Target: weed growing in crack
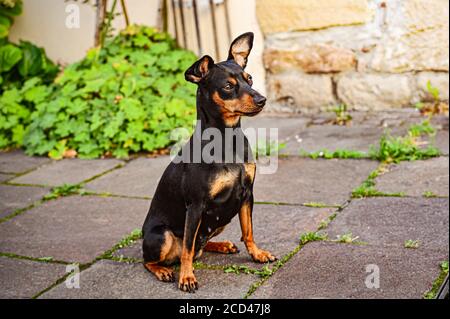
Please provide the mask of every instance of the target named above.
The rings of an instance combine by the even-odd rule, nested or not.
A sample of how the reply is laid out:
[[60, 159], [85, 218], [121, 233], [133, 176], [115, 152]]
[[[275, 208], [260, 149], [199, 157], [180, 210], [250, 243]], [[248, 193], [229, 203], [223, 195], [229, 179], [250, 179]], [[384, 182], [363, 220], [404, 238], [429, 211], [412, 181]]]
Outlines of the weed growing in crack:
[[410, 249], [415, 249], [419, 248], [420, 244], [419, 240], [414, 240], [408, 239], [410, 240], [406, 240], [404, 244], [404, 247]]
[[335, 242], [343, 243], [347, 243], [347, 244], [356, 242], [359, 238], [359, 236], [353, 237], [353, 236], [352, 232], [341, 235], [337, 235], [337, 240], [336, 238]]
[[279, 143], [275, 141], [261, 141], [252, 149], [255, 149], [255, 155], [256, 159], [258, 159], [262, 157], [269, 157], [276, 154], [279, 155], [280, 151], [287, 147], [285, 143]]
[[384, 133], [379, 142], [378, 146], [371, 146], [369, 153], [370, 158], [377, 160], [384, 163], [398, 163], [402, 161], [408, 161], [423, 160], [440, 156], [441, 154], [440, 150], [432, 145], [428, 145], [425, 149], [420, 146], [425, 143], [420, 141], [420, 138], [425, 135], [429, 136], [435, 134], [436, 130], [430, 123], [428, 119], [419, 124], [412, 125], [408, 130], [408, 134], [406, 136], [394, 137], [387, 132]]
[[316, 159], [320, 158], [327, 159], [362, 159], [367, 158], [369, 157], [367, 153], [359, 151], [349, 150], [343, 149], [339, 149], [332, 151], [326, 150], [328, 149], [324, 149], [319, 151], [309, 153], [303, 150], [300, 150], [300, 155], [304, 157], [308, 157], [312, 159]]
[[350, 124], [352, 120], [352, 116], [348, 113], [348, 108], [346, 104], [340, 104], [331, 109], [331, 111], [335, 114], [335, 118], [331, 122], [336, 125], [345, 126]]
[[86, 192], [81, 188], [83, 187], [79, 184], [64, 184], [64, 185], [52, 188], [51, 192], [49, 194], [45, 195], [43, 199], [47, 201], [47, 200], [51, 200], [56, 199], [60, 197], [68, 196], [77, 194], [80, 195], [84, 195]]
[[331, 215], [326, 219], [322, 220], [319, 224], [318, 231], [322, 230], [328, 227], [328, 226], [337, 216], [337, 214], [335, 213]]
[[439, 196], [431, 191], [426, 191], [423, 193], [423, 197], [428, 198], [438, 198]]
[[436, 298], [436, 296], [447, 275], [448, 275], [449, 269], [449, 264], [448, 260], [446, 261], [441, 262], [440, 266], [440, 270], [441, 270], [439, 275], [433, 283], [433, 284], [430, 290], [424, 293], [423, 297], [425, 298], [423, 299], [432, 299]]
[[352, 198], [356, 198], [379, 197], [402, 197], [406, 195], [403, 193], [385, 193], [380, 191], [376, 189], [376, 184], [375, 179], [382, 174], [387, 171], [385, 164], [381, 164], [377, 169], [373, 171], [365, 181], [359, 186], [352, 191]]
[[129, 235], [125, 237], [117, 244], [112, 248], [104, 253], [96, 259], [110, 259], [118, 258], [113, 256], [113, 253], [118, 250], [129, 246], [135, 242], [136, 241], [142, 238], [142, 231], [139, 229], [134, 229]]
[[307, 243], [315, 241], [323, 241], [328, 239], [328, 235], [326, 234], [321, 233], [317, 232], [307, 232], [309, 233], [302, 234], [300, 237], [299, 241], [300, 245], [304, 245]]

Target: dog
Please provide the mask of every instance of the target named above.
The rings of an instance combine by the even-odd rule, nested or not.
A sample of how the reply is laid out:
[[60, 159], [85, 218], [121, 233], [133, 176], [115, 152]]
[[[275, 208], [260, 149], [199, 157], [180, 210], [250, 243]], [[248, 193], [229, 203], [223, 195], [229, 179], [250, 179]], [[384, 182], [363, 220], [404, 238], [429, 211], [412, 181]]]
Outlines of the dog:
[[[177, 163], [173, 159], [163, 174], [158, 185], [142, 230], [144, 267], [162, 281], [174, 282], [174, 273], [171, 265], [181, 262], [178, 284], [178, 288], [185, 292], [195, 292], [199, 287], [193, 271], [193, 261], [200, 256], [203, 251], [231, 254], [238, 253], [237, 247], [231, 241], [219, 242], [211, 242], [235, 216], [239, 215], [242, 237], [249, 254], [255, 262], [263, 263], [276, 261], [276, 257], [269, 252], [259, 248], [254, 241], [252, 227], [253, 189], [256, 167], [251, 154], [251, 148], [240, 127], [241, 116], [254, 116], [261, 112], [266, 102], [266, 98], [252, 88], [252, 78], [245, 70], [254, 39], [253, 33], [249, 32], [241, 35], [232, 42], [227, 60], [216, 64], [210, 56], [203, 56], [185, 72], [185, 79], [197, 85], [197, 126], [192, 136], [183, 149], [191, 152]], [[211, 162], [207, 162], [203, 159], [196, 163], [192, 162], [196, 142], [200, 142], [200, 150], [205, 150], [206, 142], [198, 140], [198, 134], [208, 129], [213, 129], [222, 133], [231, 128], [244, 140], [244, 153], [240, 155], [234, 142], [228, 142], [222, 136], [223, 153]], [[233, 160], [241, 158], [240, 162], [221, 162], [224, 158], [224, 153], [232, 155]]]

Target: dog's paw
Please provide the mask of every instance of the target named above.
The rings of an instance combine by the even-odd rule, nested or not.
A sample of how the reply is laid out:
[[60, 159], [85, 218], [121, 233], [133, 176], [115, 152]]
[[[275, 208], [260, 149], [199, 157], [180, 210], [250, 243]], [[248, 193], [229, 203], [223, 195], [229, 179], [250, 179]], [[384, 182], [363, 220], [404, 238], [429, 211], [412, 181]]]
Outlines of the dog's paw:
[[277, 260], [277, 258], [268, 251], [258, 249], [251, 252], [250, 253], [250, 254], [255, 262], [262, 263], [273, 262]]
[[227, 241], [226, 240], [224, 249], [225, 253], [230, 254], [236, 254], [240, 252], [237, 246], [233, 243], [229, 241]]
[[205, 251], [226, 254], [234, 254], [239, 253], [239, 249], [238, 248], [235, 244], [230, 241], [225, 241], [223, 242], [208, 242], [204, 248]]
[[152, 264], [144, 264], [145, 268], [154, 274], [157, 279], [164, 282], [173, 282], [175, 277], [174, 278], [174, 273], [172, 269], [170, 268]]
[[179, 289], [185, 292], [194, 293], [195, 293], [195, 290], [198, 290], [198, 283], [194, 275], [192, 274], [190, 275], [180, 276], [179, 282], [178, 285]]

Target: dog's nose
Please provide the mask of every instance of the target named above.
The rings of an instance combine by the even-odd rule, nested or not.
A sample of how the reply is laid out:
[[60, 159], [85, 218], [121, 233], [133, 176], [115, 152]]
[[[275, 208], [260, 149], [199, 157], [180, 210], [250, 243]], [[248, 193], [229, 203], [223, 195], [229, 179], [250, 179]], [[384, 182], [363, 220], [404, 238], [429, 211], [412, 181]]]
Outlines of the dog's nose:
[[255, 104], [259, 107], [261, 108], [265, 106], [266, 102], [266, 98], [263, 96], [258, 96], [260, 97], [255, 97]]

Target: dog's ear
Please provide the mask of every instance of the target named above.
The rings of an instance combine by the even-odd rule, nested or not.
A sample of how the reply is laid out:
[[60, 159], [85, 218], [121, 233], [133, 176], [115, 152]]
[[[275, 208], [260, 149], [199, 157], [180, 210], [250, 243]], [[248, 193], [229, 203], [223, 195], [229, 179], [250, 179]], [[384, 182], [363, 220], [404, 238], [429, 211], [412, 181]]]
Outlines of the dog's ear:
[[241, 35], [232, 42], [229, 52], [228, 60], [233, 60], [244, 69], [245, 69], [249, 55], [253, 46], [254, 35], [252, 32], [248, 32]]
[[213, 66], [214, 65], [214, 61], [210, 56], [206, 55], [205, 55], [191, 66], [185, 73], [185, 79], [190, 82], [197, 83], [199, 83], [208, 73]]

